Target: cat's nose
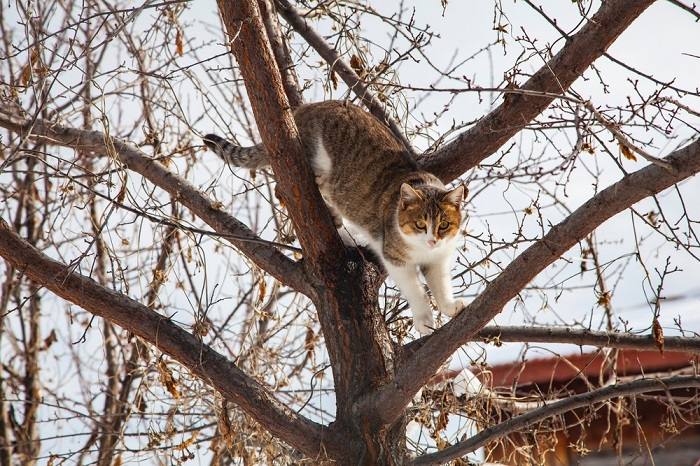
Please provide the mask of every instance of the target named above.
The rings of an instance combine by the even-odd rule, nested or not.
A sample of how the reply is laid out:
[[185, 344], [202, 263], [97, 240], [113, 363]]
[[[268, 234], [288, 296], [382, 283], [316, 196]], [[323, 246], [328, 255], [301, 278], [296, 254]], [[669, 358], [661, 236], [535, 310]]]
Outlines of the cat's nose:
[[427, 240], [427, 244], [431, 247], [434, 247], [436, 244], [436, 240], [434, 239], [429, 239], [431, 240]]

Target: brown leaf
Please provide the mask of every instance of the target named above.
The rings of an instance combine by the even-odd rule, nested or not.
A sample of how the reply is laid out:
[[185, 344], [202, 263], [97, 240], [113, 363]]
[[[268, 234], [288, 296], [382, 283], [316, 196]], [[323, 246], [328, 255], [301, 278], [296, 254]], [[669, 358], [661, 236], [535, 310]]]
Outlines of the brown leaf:
[[179, 399], [179, 393], [177, 385], [178, 385], [172, 373], [165, 362], [166, 361], [161, 360], [157, 367], [160, 375], [161, 381], [165, 386], [167, 390], [175, 399]]
[[337, 76], [335, 72], [331, 70], [330, 74], [330, 78], [334, 90], [337, 90], [338, 84]]
[[315, 344], [314, 346], [315, 335], [313, 330], [311, 327], [307, 327], [307, 331], [305, 337], [305, 342], [304, 347], [309, 357], [313, 355]]
[[179, 56], [183, 56], [184, 52], [184, 46], [183, 35], [180, 29], [178, 27], [176, 34], [175, 42], [176, 46], [176, 52]]
[[652, 333], [655, 343], [661, 354], [663, 354], [664, 346], [664, 337], [663, 330], [657, 318], [654, 318], [652, 325]]
[[364, 75], [365, 69], [362, 61], [357, 55], [353, 54], [351, 57], [350, 61], [350, 65], [356, 73], [360, 76]]
[[52, 329], [48, 336], [44, 339], [43, 345], [43, 349], [46, 350], [55, 342], [57, 341], [57, 338], [56, 333], [54, 329]]
[[227, 407], [227, 403], [224, 401], [222, 404], [221, 408], [218, 412], [218, 416], [217, 420], [219, 430], [224, 441], [226, 445], [229, 449], [233, 447], [234, 433], [233, 428], [230, 420]]
[[620, 141], [619, 146], [620, 150], [622, 154], [626, 159], [634, 161], [638, 161], [636, 157], [630, 148], [625, 144], [621, 142]]
[[263, 302], [266, 295], [266, 283], [264, 274], [260, 273], [258, 281], [258, 295], [257, 302], [256, 306], [260, 306]]
[[125, 197], [127, 193], [127, 186], [128, 176], [125, 171], [123, 176], [122, 183], [122, 184], [116, 200], [119, 204], [123, 204]]
[[182, 442], [178, 445], [174, 447], [176, 450], [181, 451], [186, 449], [194, 443], [194, 442], [197, 438], [199, 434], [199, 431], [194, 431], [191, 437], [188, 439]]
[[20, 85], [27, 86], [30, 81], [32, 76], [32, 72], [36, 65], [39, 60], [39, 49], [35, 47], [31, 50], [29, 61], [22, 70], [20, 77]]

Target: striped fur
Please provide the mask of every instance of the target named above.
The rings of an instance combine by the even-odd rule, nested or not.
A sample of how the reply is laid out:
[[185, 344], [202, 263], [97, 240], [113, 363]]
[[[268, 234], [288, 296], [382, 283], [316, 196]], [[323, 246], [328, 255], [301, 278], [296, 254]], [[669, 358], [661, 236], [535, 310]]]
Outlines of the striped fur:
[[226, 162], [234, 166], [252, 169], [257, 169], [262, 168], [268, 165], [267, 156], [263, 147], [261, 144], [248, 147], [239, 146], [215, 134], [206, 134], [203, 139], [204, 144]]
[[[413, 311], [415, 324], [420, 333], [430, 333], [433, 320], [428, 298], [418, 280], [418, 268], [422, 271], [441, 312], [452, 316], [462, 308], [463, 302], [452, 297], [450, 268], [462, 220], [461, 205], [467, 191], [462, 185], [450, 190], [435, 176], [420, 169], [402, 145], [380, 121], [360, 108], [346, 102], [329, 101], [299, 106], [294, 116], [320, 191], [339, 227], [345, 222], [360, 232], [381, 259]], [[253, 169], [269, 164], [262, 145], [241, 147], [210, 133], [204, 139], [205, 144], [231, 165]]]

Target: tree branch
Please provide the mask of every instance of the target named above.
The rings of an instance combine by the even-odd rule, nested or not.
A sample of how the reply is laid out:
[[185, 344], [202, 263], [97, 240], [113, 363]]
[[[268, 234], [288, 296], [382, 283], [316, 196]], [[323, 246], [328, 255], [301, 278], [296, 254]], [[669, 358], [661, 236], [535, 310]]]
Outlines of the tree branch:
[[331, 72], [336, 72], [357, 97], [364, 103], [372, 114], [387, 125], [394, 135], [412, 155], [416, 155], [413, 148], [401, 129], [390, 115], [385, 111], [384, 106], [371, 92], [357, 74], [324, 39], [316, 32], [287, 0], [276, 0], [281, 15], [292, 28], [307, 41], [310, 46], [315, 49], [331, 68]]
[[478, 297], [449, 322], [425, 339], [422, 347], [407, 358], [399, 368], [393, 381], [366, 397], [357, 407], [378, 422], [389, 424], [399, 416], [415, 394], [457, 348], [473, 338], [475, 334], [500, 312], [505, 305], [538, 274], [568, 250], [608, 219], [646, 197], [657, 193], [695, 174], [700, 171], [700, 139], [674, 152], [664, 159], [673, 167], [670, 171], [656, 165], [651, 165], [629, 175], [605, 189], [585, 203], [560, 223], [552, 227], [544, 237], [533, 244], [509, 264], [486, 288]]
[[212, 202], [193, 186], [177, 175], [169, 171], [162, 165], [149, 157], [130, 142], [108, 136], [101, 132], [71, 128], [39, 119], [33, 121], [5, 113], [0, 110], [0, 126], [18, 133], [23, 137], [32, 137], [48, 144], [101, 153], [105, 153], [118, 159], [130, 169], [140, 174], [157, 186], [171, 194], [173, 198], [187, 207], [237, 248], [255, 263], [282, 283], [309, 296], [313, 291], [300, 264], [293, 261], [276, 249], [266, 244], [245, 225], [230, 215], [215, 207]]
[[281, 31], [275, 6], [273, 0], [258, 0], [258, 3], [264, 23], [266, 32], [279, 70], [281, 74], [282, 80], [286, 95], [293, 110], [303, 104], [303, 100], [298, 80], [285, 38]]
[[[419, 160], [421, 167], [448, 182], [458, 177], [498, 150], [504, 143], [522, 129], [547, 108], [557, 95], [563, 94], [582, 74], [589, 65], [599, 58], [618, 36], [647, 8], [652, 4], [654, 0], [639, 0], [632, 2], [625, 0], [610, 0], [602, 3], [601, 7], [579, 32], [571, 36], [564, 47], [547, 63], [538, 70], [519, 90], [534, 91], [534, 93], [511, 94], [505, 98], [503, 103], [483, 118], [474, 126], [434, 153], [422, 156]], [[542, 92], [548, 95], [535, 95]]]
[[[312, 457], [324, 454], [324, 443], [327, 433], [324, 427], [308, 420], [280, 402], [261, 384], [241, 371], [237, 366], [165, 317], [120, 293], [101, 286], [91, 279], [72, 271], [75, 266], [69, 267], [46, 256], [15, 234], [4, 220], [0, 218], [0, 256], [19, 271], [59, 296], [87, 310], [116, 324], [149, 342], [185, 366], [196, 375], [220, 391], [225, 398], [235, 403], [252, 416], [273, 434]], [[338, 443], [329, 441], [328, 450]]]
[[669, 391], [674, 389], [691, 388], [700, 388], [700, 376], [675, 376], [661, 379], [643, 379], [617, 385], [612, 385], [581, 394], [574, 395], [570, 397], [514, 417], [486, 429], [468, 439], [446, 448], [438, 452], [421, 456], [412, 461], [410, 466], [419, 466], [440, 465], [474, 451], [490, 442], [516, 431], [520, 430], [546, 419], [565, 413], [569, 411], [613, 398], [629, 396], [654, 391]]
[[[543, 327], [511, 326], [507, 327], [490, 326], [480, 329], [471, 339], [472, 341], [485, 340], [491, 342], [563, 343], [582, 346], [584, 345], [611, 348], [646, 350], [658, 350], [658, 345], [652, 335], [639, 335], [630, 333], [600, 332], [583, 329], [575, 329], [568, 327]], [[664, 351], [673, 352], [685, 352], [695, 354], [700, 354], [700, 337], [686, 337], [664, 336]], [[411, 355], [420, 349], [429, 337], [422, 337], [403, 346], [403, 356]]]
[[262, 21], [256, 0], [244, 0], [233, 2], [219, 0], [218, 5], [231, 41], [230, 46], [239, 64], [261, 137], [277, 180], [278, 190], [293, 221], [298, 238], [304, 250], [305, 261], [316, 279], [321, 279], [324, 271], [333, 270], [339, 257], [344, 257], [345, 250], [327, 208], [320, 195], [306, 157], [282, 83]]

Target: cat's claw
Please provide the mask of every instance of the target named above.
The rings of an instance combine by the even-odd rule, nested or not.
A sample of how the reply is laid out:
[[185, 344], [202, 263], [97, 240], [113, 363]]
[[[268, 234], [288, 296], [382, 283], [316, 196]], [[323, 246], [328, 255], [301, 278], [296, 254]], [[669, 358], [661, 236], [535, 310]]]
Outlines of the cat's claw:
[[414, 316], [413, 320], [414, 326], [418, 332], [422, 335], [427, 335], [432, 333], [434, 329], [434, 321], [431, 313], [423, 316]]
[[448, 316], [453, 317], [459, 313], [466, 305], [466, 301], [464, 299], [458, 298], [447, 303], [447, 304], [438, 310], [442, 313]]

